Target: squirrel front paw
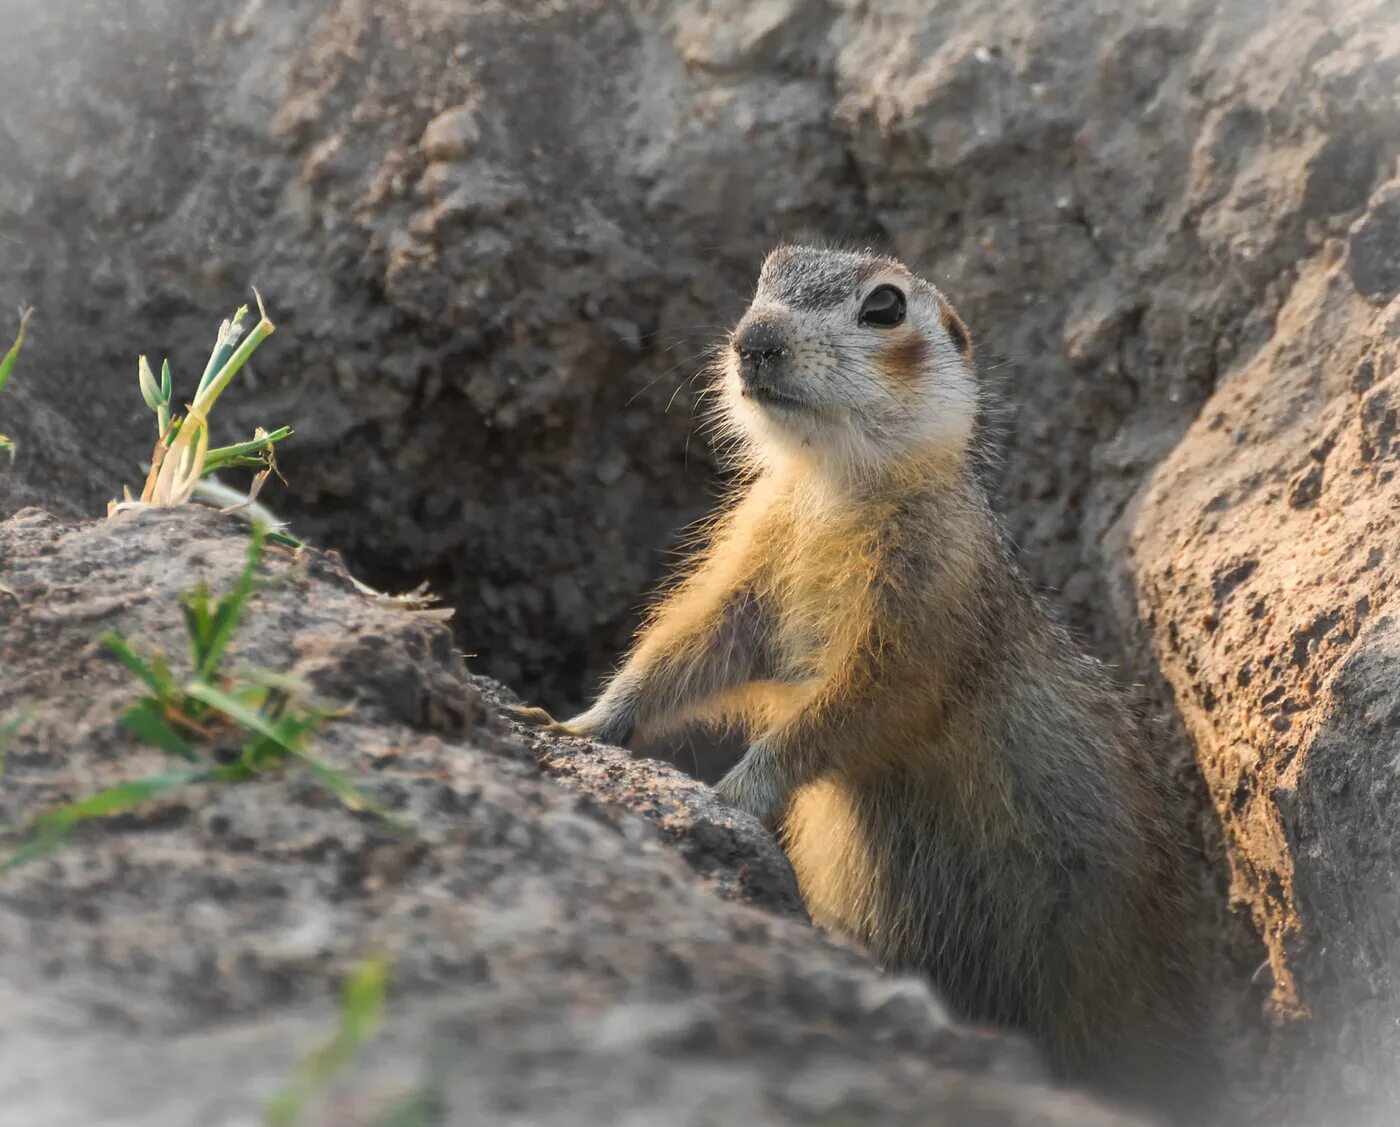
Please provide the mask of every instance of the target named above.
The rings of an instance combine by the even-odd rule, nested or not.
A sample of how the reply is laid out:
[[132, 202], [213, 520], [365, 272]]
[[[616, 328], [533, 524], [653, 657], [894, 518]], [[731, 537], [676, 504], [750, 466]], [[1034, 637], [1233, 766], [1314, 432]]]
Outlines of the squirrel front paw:
[[775, 830], [783, 812], [783, 800], [776, 778], [756, 765], [751, 751], [733, 767], [716, 786], [715, 790], [725, 802], [755, 817], [768, 829]]
[[606, 708], [596, 705], [562, 722], [554, 719], [550, 713], [539, 707], [507, 707], [505, 712], [518, 722], [536, 727], [542, 730], [582, 738], [590, 738], [601, 742], [625, 747], [633, 732], [635, 711], [631, 708]]
[[577, 729], [557, 720], [546, 710], [540, 707], [520, 706], [509, 706], [504, 709], [505, 713], [517, 722], [546, 731], [573, 736], [588, 736], [589, 732]]

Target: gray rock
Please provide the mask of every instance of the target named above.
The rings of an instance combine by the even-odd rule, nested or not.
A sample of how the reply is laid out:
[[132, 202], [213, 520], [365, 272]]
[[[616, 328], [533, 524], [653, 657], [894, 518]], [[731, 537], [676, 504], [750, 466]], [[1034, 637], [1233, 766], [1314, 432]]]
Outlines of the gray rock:
[[1359, 292], [1382, 306], [1400, 292], [1400, 182], [1391, 182], [1376, 194], [1369, 209], [1353, 226], [1349, 237], [1348, 269], [1353, 282]]
[[[1268, 950], [1258, 976], [1273, 987], [1275, 1008], [1284, 1025], [1274, 1050], [1295, 1060], [1289, 1112], [1303, 1122], [1390, 1123], [1400, 1096], [1389, 1061], [1400, 1052], [1400, 897], [1400, 842], [1395, 835], [1397, 618], [1400, 571], [1400, 463], [1384, 432], [1400, 354], [1400, 307], [1378, 313], [1355, 289], [1339, 263], [1305, 265], [1281, 310], [1271, 342], [1225, 376], [1199, 418], [1147, 486], [1134, 529], [1133, 560], [1141, 607], [1227, 837], [1234, 897], [1249, 909]], [[1228, 429], [1241, 424], [1251, 437], [1243, 444], [1231, 442]]]
[[[894, 1124], [1127, 1124], [1139, 1121], [1049, 1085], [1034, 1053], [1016, 1038], [957, 1026], [922, 982], [886, 978], [860, 954], [826, 940], [804, 921], [784, 857], [756, 822], [722, 809], [708, 789], [667, 767], [575, 741], [523, 735], [493, 712], [499, 689], [468, 678], [444, 628], [374, 604], [356, 591], [334, 556], [271, 549], [226, 669], [257, 665], [300, 677], [348, 710], [316, 732], [312, 749], [414, 828], [407, 838], [346, 809], [303, 772], [277, 770], [245, 785], [179, 790], [79, 832], [57, 851], [0, 876], [0, 1123], [245, 1125], [335, 1026], [333, 991], [358, 957], [382, 951], [394, 964], [384, 1031], [339, 1081], [315, 1122], [370, 1125], [402, 1099], [427, 1099], [441, 1123], [805, 1123], [856, 1118]], [[244, 526], [208, 511], [146, 512], [104, 522], [68, 523], [31, 508], [0, 525], [7, 592], [0, 594], [0, 717], [25, 709], [28, 724], [8, 751], [0, 824], [19, 825], [49, 806], [170, 765], [120, 729], [117, 719], [141, 689], [96, 638], [109, 629], [185, 668], [178, 592], [206, 577], [216, 589], [231, 583], [246, 549]]]

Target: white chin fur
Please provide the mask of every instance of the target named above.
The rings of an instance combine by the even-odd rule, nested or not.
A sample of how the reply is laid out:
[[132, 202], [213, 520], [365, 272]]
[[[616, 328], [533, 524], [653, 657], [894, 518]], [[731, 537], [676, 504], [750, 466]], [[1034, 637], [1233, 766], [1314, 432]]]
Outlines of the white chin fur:
[[827, 414], [762, 405], [744, 396], [736, 373], [730, 371], [724, 380], [723, 395], [728, 430], [742, 445], [748, 457], [768, 467], [797, 458], [813, 458], [834, 469], [849, 472], [867, 471], [916, 449], [945, 448], [964, 449], [971, 438], [974, 408], [969, 395], [965, 403], [956, 396], [933, 396], [907, 417], [902, 417], [879, 429], [856, 425], [846, 419]]

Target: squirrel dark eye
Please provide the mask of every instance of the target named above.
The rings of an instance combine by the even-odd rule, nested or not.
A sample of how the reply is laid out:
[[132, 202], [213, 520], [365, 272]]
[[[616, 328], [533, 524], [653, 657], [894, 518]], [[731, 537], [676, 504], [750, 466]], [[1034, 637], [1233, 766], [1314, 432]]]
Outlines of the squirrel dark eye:
[[882, 328], [896, 327], [904, 321], [907, 307], [905, 295], [894, 285], [881, 285], [872, 291], [864, 301], [859, 314], [858, 321], [860, 325]]

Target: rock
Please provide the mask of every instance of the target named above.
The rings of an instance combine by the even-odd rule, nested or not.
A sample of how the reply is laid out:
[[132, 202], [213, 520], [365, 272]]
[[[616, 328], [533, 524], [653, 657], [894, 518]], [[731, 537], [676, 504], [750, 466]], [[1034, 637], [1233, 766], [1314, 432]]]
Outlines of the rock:
[[1349, 240], [1348, 269], [1353, 283], [1361, 294], [1382, 305], [1391, 300], [1400, 290], [1400, 181], [1393, 181], [1378, 192], [1370, 208], [1352, 227]]
[[433, 118], [426, 128], [420, 141], [420, 146], [429, 161], [460, 161], [471, 155], [481, 136], [481, 129], [475, 107], [462, 105], [444, 111]]
[[[634, 759], [627, 751], [580, 739], [562, 738], [525, 729], [523, 733], [546, 773], [601, 801], [600, 813], [629, 811], [653, 822], [664, 840], [677, 849], [700, 875], [712, 881], [719, 895], [759, 905], [778, 913], [806, 919], [792, 870], [771, 834], [753, 819], [725, 807], [710, 788], [653, 759]], [[473, 680], [486, 702], [493, 707], [519, 703], [507, 689], [479, 676]]]
[[[723, 809], [708, 789], [668, 768], [575, 741], [521, 733], [494, 713], [499, 688], [467, 676], [444, 627], [377, 606], [355, 590], [335, 556], [271, 549], [224, 669], [258, 665], [304, 679], [348, 710], [315, 732], [313, 751], [414, 827], [408, 838], [342, 806], [302, 771], [273, 771], [247, 784], [174, 790], [132, 812], [83, 828], [54, 853], [0, 875], [0, 1081], [7, 1123], [174, 1125], [252, 1122], [302, 1058], [334, 1031], [333, 991], [357, 959], [379, 950], [393, 963], [384, 1031], [338, 1082], [322, 1122], [368, 1125], [408, 1097], [431, 1102], [441, 1123], [712, 1122], [718, 1110], [738, 1122], [783, 1124], [860, 1116], [891, 1123], [1125, 1125], [1139, 1121], [1049, 1085], [1030, 1048], [1014, 1038], [957, 1026], [922, 982], [884, 977], [860, 954], [825, 940], [804, 921], [785, 859], [757, 822]], [[245, 555], [245, 526], [205, 510], [146, 512], [100, 522], [66, 522], [31, 508], [0, 525], [7, 591], [0, 594], [0, 717], [24, 708], [29, 720], [8, 751], [0, 823], [15, 826], [54, 804], [169, 767], [161, 754], [125, 734], [116, 721], [141, 687], [96, 639], [109, 629], [185, 667], [178, 593], [206, 577], [217, 590], [231, 583]]]
[[1288, 503], [1295, 508], [1305, 508], [1317, 500], [1322, 490], [1323, 472], [1320, 466], [1314, 465], [1309, 467], [1293, 481], [1289, 490]]
[[[1400, 1091], [1381, 1062], [1400, 1052], [1400, 955], [1390, 938], [1400, 931], [1400, 837], [1394, 832], [1397, 656], [1400, 646], [1400, 463], [1373, 421], [1395, 385], [1400, 348], [1400, 305], [1379, 312], [1355, 293], [1344, 271], [1318, 262], [1305, 268], [1280, 312], [1273, 339], [1249, 361], [1226, 374], [1197, 421], [1153, 476], [1134, 527], [1133, 558], [1142, 612], [1154, 628], [1155, 648], [1227, 832], [1235, 898], [1251, 910], [1266, 944], [1276, 1003], [1283, 1013], [1310, 1013], [1311, 1023], [1292, 1030], [1307, 1103], [1289, 1110], [1300, 1121], [1389, 1122]], [[1203, 420], [1218, 414], [1247, 429], [1249, 440], [1238, 445]], [[1351, 373], [1369, 370], [1362, 397]]]
[[1328, 139], [1308, 163], [1305, 170], [1307, 181], [1303, 206], [1309, 215], [1324, 217], [1353, 210], [1363, 206], [1377, 173], [1381, 151], [1370, 139], [1347, 134], [1339, 134]]

